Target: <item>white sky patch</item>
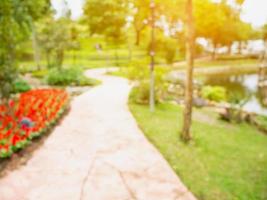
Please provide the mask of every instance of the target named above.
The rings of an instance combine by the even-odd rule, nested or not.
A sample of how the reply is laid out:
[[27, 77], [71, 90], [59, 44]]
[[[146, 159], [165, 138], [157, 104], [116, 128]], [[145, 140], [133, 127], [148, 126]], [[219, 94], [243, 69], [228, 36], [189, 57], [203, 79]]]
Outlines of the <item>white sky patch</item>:
[[[72, 15], [72, 19], [77, 19], [82, 16], [83, 12], [83, 8], [84, 0], [66, 0], [68, 6], [71, 11]], [[56, 12], [56, 17], [59, 17], [61, 14], [63, 8], [64, 2], [64, 0], [51, 0], [52, 5], [55, 9], [57, 13]]]
[[263, 25], [267, 23], [267, 0], [246, 0], [243, 6], [243, 11], [242, 18], [244, 21], [252, 23], [254, 27], [255, 26], [258, 27]]

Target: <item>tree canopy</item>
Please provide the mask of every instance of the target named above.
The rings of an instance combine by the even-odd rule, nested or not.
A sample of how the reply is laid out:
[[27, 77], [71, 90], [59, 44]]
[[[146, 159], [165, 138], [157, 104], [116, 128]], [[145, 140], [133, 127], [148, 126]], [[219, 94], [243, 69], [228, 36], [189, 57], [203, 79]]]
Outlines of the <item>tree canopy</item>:
[[95, 34], [104, 35], [107, 40], [117, 43], [123, 39], [123, 29], [126, 24], [126, 19], [128, 8], [128, 2], [121, 0], [101, 0], [103, 1], [95, 0], [87, 0], [84, 9], [85, 19], [90, 31], [91, 35]]
[[0, 66], [0, 98], [8, 98], [10, 93], [12, 90], [12, 82], [14, 81], [16, 74], [16, 67], [15, 63], [16, 49], [19, 43], [24, 40], [30, 35], [31, 31], [31, 27], [34, 20], [36, 20], [46, 13], [50, 8], [50, 1], [46, 0], [34, 0], [36, 1], [28, 0], [23, 1], [19, 0], [1, 0], [0, 3]]

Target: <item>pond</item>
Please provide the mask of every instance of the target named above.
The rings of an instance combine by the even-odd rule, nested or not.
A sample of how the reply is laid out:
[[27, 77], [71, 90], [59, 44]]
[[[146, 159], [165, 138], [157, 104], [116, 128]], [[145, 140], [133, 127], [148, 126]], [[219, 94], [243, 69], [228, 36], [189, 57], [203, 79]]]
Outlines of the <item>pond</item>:
[[243, 101], [244, 102], [244, 106], [243, 108], [247, 111], [267, 115], [267, 88], [259, 88], [258, 85], [258, 75], [256, 74], [237, 74], [233, 75], [227, 74], [214, 74], [212, 75], [207, 75], [204, 79], [204, 84], [206, 85], [217, 86], [221, 86], [225, 88], [226, 88], [229, 99], [239, 99]]

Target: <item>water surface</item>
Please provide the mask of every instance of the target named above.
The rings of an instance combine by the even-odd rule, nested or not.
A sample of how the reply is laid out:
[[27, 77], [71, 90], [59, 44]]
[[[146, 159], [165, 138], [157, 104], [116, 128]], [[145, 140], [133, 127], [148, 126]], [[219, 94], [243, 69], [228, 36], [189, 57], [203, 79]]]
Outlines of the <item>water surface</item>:
[[241, 101], [245, 103], [243, 108], [248, 111], [257, 113], [267, 115], [267, 87], [263, 88], [259, 88], [258, 85], [258, 75], [256, 74], [234, 74], [236, 75], [228, 74], [215, 74], [211, 75], [207, 75], [204, 79], [204, 84], [206, 85], [219, 86], [223, 86], [227, 91], [229, 99], [234, 100], [238, 99], [243, 100]]

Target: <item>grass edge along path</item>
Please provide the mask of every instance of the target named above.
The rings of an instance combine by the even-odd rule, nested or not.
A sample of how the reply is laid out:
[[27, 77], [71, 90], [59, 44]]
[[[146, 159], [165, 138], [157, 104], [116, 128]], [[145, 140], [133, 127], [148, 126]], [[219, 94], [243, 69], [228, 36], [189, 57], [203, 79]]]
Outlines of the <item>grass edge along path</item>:
[[150, 114], [148, 106], [138, 105], [130, 102], [129, 106], [140, 127], [150, 142], [156, 146], [185, 184], [196, 196], [200, 200], [262, 200], [267, 199], [267, 137], [261, 134], [254, 128], [246, 124], [237, 124], [231, 125], [217, 119], [213, 113], [203, 110], [196, 110], [195, 113], [198, 113], [198, 117], [194, 117], [193, 124], [193, 129], [194, 141], [188, 145], [184, 144], [179, 141], [179, 130], [181, 129], [182, 111], [179, 106], [168, 104], [162, 104], [158, 105], [154, 114]]

